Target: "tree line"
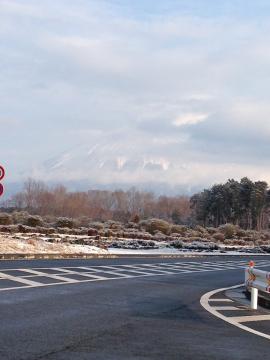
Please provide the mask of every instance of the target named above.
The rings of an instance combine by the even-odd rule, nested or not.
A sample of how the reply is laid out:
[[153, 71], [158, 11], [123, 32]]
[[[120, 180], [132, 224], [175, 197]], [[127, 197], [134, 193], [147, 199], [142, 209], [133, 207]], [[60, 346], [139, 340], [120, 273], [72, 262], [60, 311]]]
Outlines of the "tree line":
[[248, 177], [243, 177], [240, 182], [230, 179], [224, 184], [218, 184], [213, 186], [209, 189], [206, 189], [201, 192], [196, 194], [191, 197], [190, 202], [194, 217], [202, 224], [205, 226], [212, 226], [217, 227], [222, 224], [231, 223], [239, 226], [245, 229], [253, 229], [260, 230], [269, 228], [270, 202], [270, 191], [267, 183], [263, 181], [252, 182]]
[[137, 191], [136, 188], [132, 188], [127, 191], [119, 190], [114, 191], [96, 190], [91, 190], [84, 192], [70, 192], [64, 186], [60, 185], [53, 187], [48, 187], [44, 182], [28, 179], [25, 183], [22, 191], [16, 194], [4, 204], [5, 208], [20, 210], [25, 210], [32, 214], [40, 215], [63, 216], [73, 218], [77, 218], [85, 216], [92, 220], [99, 221], [114, 220], [123, 222], [127, 222], [131, 220], [137, 220], [151, 218], [160, 218], [178, 224], [186, 224], [189, 220], [191, 212], [190, 207], [189, 198], [185, 196], [178, 196], [174, 197], [164, 196], [156, 196], [150, 192]]
[[217, 184], [194, 195], [190, 198], [186, 196], [157, 196], [150, 192], [139, 191], [133, 187], [127, 191], [119, 190], [112, 191], [102, 190], [91, 190], [83, 192], [71, 192], [61, 185], [49, 187], [44, 182], [28, 179], [25, 183], [23, 189], [4, 204], [7, 209], [25, 210], [32, 214], [44, 216], [48, 215], [62, 217], [78, 218], [85, 216], [94, 221], [103, 221], [112, 220], [126, 222], [133, 220], [138, 221], [142, 219], [155, 218], [163, 219], [176, 224], [212, 226], [217, 227], [223, 224], [230, 223], [238, 225], [244, 229], [253, 229], [260, 230], [269, 228], [270, 212], [270, 191], [267, 183], [263, 181], [252, 181], [245, 176], [239, 182], [230, 178], [225, 184]]

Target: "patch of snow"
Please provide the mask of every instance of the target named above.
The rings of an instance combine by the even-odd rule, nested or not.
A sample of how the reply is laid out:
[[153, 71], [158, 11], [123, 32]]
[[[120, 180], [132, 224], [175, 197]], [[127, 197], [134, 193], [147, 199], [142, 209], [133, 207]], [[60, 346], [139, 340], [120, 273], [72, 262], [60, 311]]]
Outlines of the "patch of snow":
[[135, 250], [129, 249], [109, 248], [108, 250], [109, 254], [116, 255], [178, 255], [197, 256], [201, 255], [206, 256], [225, 256], [223, 255], [237, 256], [241, 255], [242, 256], [264, 256], [268, 254], [253, 253], [233, 251], [229, 251], [223, 252], [216, 250], [211, 252], [201, 251], [191, 251], [183, 249], [164, 248], [156, 249], [143, 250], [139, 249]]
[[52, 243], [45, 241], [46, 237], [44, 238], [35, 235], [27, 236], [29, 237], [24, 236], [20, 237], [19, 234], [10, 235], [6, 235], [0, 234], [0, 253], [3, 254], [11, 253], [14, 254], [18, 253], [33, 254], [49, 253], [50, 254], [107, 254], [108, 251], [95, 246], [64, 243]]

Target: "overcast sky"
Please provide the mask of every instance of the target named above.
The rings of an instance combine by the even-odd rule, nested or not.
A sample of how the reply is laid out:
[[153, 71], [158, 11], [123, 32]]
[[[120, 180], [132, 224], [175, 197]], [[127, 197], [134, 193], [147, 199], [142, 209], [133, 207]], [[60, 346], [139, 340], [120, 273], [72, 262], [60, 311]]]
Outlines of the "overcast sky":
[[[270, 181], [269, 157], [270, 153], [270, 0], [196, 0], [72, 0], [0, 0], [0, 127], [1, 131], [0, 162], [6, 166], [9, 180], [20, 180], [25, 174], [42, 176], [39, 166], [47, 161], [88, 146], [90, 152], [95, 144], [113, 143], [106, 151], [120, 163], [140, 157], [158, 166], [151, 172], [149, 167], [136, 173], [136, 181], [160, 180], [172, 184], [204, 186], [231, 178], [239, 179], [244, 176]], [[110, 172], [104, 173], [100, 164], [93, 170], [95, 181], [110, 182]], [[125, 170], [114, 176], [115, 181], [132, 182], [132, 171]], [[67, 176], [68, 166], [57, 169], [58, 180]], [[74, 171], [78, 180], [83, 172], [83, 162], [73, 159], [81, 166]]]

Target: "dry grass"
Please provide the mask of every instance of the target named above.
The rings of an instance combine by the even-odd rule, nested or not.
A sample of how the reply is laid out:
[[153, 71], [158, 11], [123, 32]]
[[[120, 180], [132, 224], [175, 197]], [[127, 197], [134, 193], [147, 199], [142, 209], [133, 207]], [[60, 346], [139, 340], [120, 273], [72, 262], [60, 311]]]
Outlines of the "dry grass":
[[29, 236], [24, 235], [20, 234], [11, 235], [5, 234], [0, 234], [0, 254], [15, 253], [24, 253], [35, 254], [48, 253], [55, 254], [59, 253], [70, 254], [88, 254], [92, 253], [94, 254], [98, 253], [103, 254], [107, 253], [107, 251], [94, 246], [84, 245], [79, 245], [64, 243], [53, 243], [47, 242], [45, 238], [41, 236], [33, 235], [29, 234]]

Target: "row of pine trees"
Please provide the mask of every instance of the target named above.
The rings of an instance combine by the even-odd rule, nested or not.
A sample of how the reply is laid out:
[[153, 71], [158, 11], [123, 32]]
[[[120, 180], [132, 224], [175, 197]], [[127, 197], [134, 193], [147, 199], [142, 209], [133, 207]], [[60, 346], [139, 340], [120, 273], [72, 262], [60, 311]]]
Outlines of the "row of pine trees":
[[231, 223], [239, 226], [245, 229], [253, 229], [260, 230], [269, 228], [270, 200], [270, 191], [266, 182], [260, 181], [252, 182], [249, 178], [245, 177], [239, 182], [232, 179], [227, 181], [225, 184], [218, 184], [191, 197], [191, 205], [194, 215], [199, 222], [205, 226], [213, 226], [217, 227], [222, 224]]

